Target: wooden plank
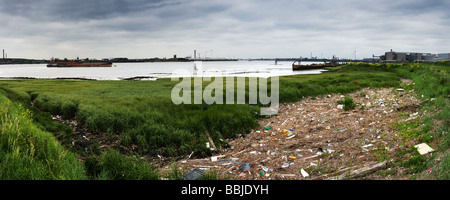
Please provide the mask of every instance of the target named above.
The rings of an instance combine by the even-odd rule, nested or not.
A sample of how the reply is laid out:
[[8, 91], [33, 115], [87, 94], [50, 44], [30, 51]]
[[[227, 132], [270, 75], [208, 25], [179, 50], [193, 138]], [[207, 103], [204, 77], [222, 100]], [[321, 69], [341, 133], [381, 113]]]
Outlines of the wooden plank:
[[[387, 161], [384, 161], [384, 162], [371, 165], [365, 166], [359, 169], [352, 171], [353, 172], [343, 174], [339, 176], [337, 176], [331, 175], [333, 176], [325, 179], [326, 180], [345, 180], [359, 178], [363, 177], [369, 174], [373, 173], [386, 167]], [[327, 175], [324, 176], [328, 177]]]

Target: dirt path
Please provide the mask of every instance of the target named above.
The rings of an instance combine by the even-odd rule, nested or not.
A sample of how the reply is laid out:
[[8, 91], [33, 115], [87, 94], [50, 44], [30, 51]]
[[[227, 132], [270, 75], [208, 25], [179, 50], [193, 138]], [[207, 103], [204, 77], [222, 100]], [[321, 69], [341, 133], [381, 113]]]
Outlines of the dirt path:
[[[341, 109], [337, 101], [343, 99], [343, 95], [328, 95], [321, 98], [307, 98], [295, 103], [281, 105], [277, 116], [266, 118], [260, 122], [260, 128], [242, 137], [229, 141], [231, 147], [210, 158], [194, 160], [184, 160], [178, 161], [177, 165], [181, 168], [188, 171], [197, 168], [208, 170], [214, 170], [222, 174], [241, 179], [259, 180], [264, 179], [333, 179], [337, 175], [342, 177], [358, 170], [362, 171], [362, 175], [351, 177], [352, 179], [368, 177], [372, 179], [384, 179], [375, 175], [368, 176], [370, 172], [376, 171], [386, 168], [386, 158], [396, 153], [399, 149], [408, 148], [416, 143], [415, 141], [406, 141], [392, 129], [392, 124], [397, 122], [410, 121], [421, 117], [417, 110], [420, 103], [415, 97], [414, 91], [407, 92], [393, 88], [374, 89], [366, 88], [348, 95], [358, 104], [355, 109], [347, 111]], [[411, 81], [404, 80], [402, 84], [411, 84]], [[250, 170], [247, 165], [243, 163], [250, 163]], [[401, 175], [394, 179], [402, 179]]]

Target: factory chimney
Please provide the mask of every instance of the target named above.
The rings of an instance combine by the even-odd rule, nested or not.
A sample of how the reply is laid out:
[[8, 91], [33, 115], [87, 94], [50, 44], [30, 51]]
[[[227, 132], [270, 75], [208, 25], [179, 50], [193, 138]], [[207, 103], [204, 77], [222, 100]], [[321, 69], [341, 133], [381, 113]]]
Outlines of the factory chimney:
[[196, 57], [196, 50], [194, 50], [194, 60]]
[[5, 59], [5, 50], [3, 48], [3, 59]]

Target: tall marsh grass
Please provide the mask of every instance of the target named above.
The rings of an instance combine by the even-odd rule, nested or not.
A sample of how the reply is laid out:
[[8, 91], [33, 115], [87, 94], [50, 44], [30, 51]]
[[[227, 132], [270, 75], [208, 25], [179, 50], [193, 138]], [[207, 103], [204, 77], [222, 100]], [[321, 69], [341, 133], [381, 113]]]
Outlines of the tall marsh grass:
[[7, 180], [55, 180], [67, 179], [71, 180], [82, 179], [86, 179], [83, 166], [73, 154], [64, 149], [51, 133], [45, 132], [38, 128], [32, 123], [31, 112], [22, 105], [11, 101], [3, 95], [0, 95], [0, 174], [0, 179]]

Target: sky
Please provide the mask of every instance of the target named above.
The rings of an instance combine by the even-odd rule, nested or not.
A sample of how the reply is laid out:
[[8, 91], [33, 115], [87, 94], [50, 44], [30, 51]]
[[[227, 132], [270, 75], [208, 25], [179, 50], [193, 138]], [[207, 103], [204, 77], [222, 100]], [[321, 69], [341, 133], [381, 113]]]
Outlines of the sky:
[[450, 0], [374, 0], [370, 1], [358, 0], [271, 0], [119, 0], [0, 0], [0, 49], [4, 49], [10, 58], [48, 59], [52, 57], [61, 58], [103, 58], [126, 57], [130, 58], [177, 57], [193, 56], [195, 49], [203, 57], [244, 58], [311, 57], [330, 58], [334, 55], [341, 58], [362, 58], [380, 55], [389, 50], [434, 53], [450, 53]]

